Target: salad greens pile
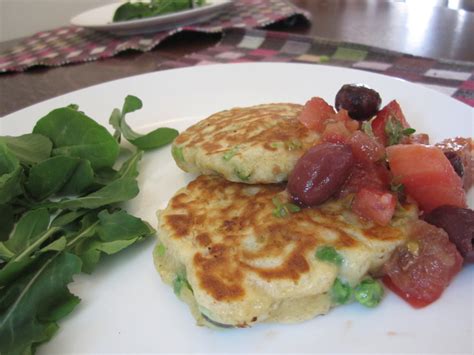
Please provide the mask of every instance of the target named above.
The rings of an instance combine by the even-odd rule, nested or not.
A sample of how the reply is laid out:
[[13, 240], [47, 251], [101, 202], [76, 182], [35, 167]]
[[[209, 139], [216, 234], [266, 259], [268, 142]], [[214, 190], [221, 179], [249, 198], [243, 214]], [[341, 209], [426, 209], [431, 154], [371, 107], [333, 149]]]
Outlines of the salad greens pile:
[[[103, 254], [114, 254], [154, 233], [154, 229], [144, 221], [127, 213], [117, 204], [134, 198], [139, 192], [137, 180], [139, 163], [144, 151], [169, 144], [179, 134], [175, 129], [160, 128], [143, 136], [134, 132], [125, 121], [125, 115], [142, 107], [141, 101], [133, 96], [127, 96], [121, 110], [115, 108], [109, 120], [115, 131], [113, 136], [102, 126], [79, 110], [76, 104], [54, 110], [39, 120], [31, 133], [15, 137], [9, 136], [0, 136], [0, 354], [32, 354], [38, 345], [49, 340], [58, 329], [57, 321], [71, 312], [80, 300], [67, 289], [75, 274], [92, 272]], [[122, 137], [134, 145], [133, 151], [122, 149], [119, 144]]]
[[125, 21], [150, 17], [191, 9], [195, 7], [203, 6], [205, 4], [205, 0], [148, 0], [150, 1], [127, 2], [116, 9], [113, 18], [113, 22]]

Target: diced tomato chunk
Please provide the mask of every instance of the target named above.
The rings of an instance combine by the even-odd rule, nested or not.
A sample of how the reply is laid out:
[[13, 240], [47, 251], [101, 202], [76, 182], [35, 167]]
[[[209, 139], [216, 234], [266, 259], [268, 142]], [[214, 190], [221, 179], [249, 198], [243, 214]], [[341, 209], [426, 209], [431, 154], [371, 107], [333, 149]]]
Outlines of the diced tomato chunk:
[[373, 132], [375, 137], [385, 146], [387, 145], [387, 135], [385, 131], [386, 124], [390, 117], [400, 122], [403, 128], [409, 128], [410, 126], [407, 121], [402, 111], [400, 106], [396, 100], [392, 100], [381, 110], [377, 114], [375, 118], [371, 123]]
[[383, 164], [377, 163], [378, 164], [370, 163], [359, 163], [354, 166], [350, 175], [342, 187], [339, 193], [339, 197], [344, 197], [352, 193], [355, 193], [364, 187], [382, 190], [387, 190], [390, 184], [392, 177], [390, 172]]
[[457, 273], [461, 270], [463, 259], [453, 243], [451, 243], [445, 231], [418, 219], [410, 228], [409, 239], [406, 245], [397, 248], [387, 263], [383, 266], [383, 270], [386, 275], [383, 280], [388, 287], [406, 301], [416, 308], [424, 307], [438, 299]]
[[358, 130], [359, 131], [354, 132], [349, 139], [348, 144], [351, 146], [353, 154], [357, 162], [367, 162], [369, 163], [378, 161], [382, 159], [385, 155], [385, 148], [380, 143], [370, 136], [363, 132]]
[[325, 100], [319, 97], [313, 97], [304, 105], [303, 109], [298, 118], [299, 121], [309, 129], [314, 130], [320, 133], [323, 131], [326, 120], [333, 116], [335, 112], [334, 108], [328, 104]]
[[354, 132], [358, 130], [360, 123], [350, 118], [347, 111], [342, 109], [325, 122], [325, 126], [322, 133], [322, 140], [327, 142], [336, 143], [347, 143], [350, 137]]
[[429, 145], [429, 135], [424, 133], [419, 133], [421, 134], [413, 134], [409, 136], [403, 138], [400, 143], [403, 144], [422, 144]]
[[383, 191], [374, 189], [362, 188], [356, 194], [352, 204], [352, 210], [361, 217], [372, 221], [383, 226], [389, 224], [394, 214], [397, 201], [396, 197], [391, 193], [387, 191]]
[[351, 133], [346, 127], [344, 123], [340, 121], [336, 121], [332, 120], [326, 124], [324, 129], [322, 133], [322, 140], [326, 142], [335, 143], [346, 143], [350, 137]]
[[414, 198], [425, 212], [429, 212], [433, 209], [442, 205], [450, 205], [458, 207], [466, 207], [466, 195], [463, 189], [461, 178], [457, 175], [449, 161], [440, 149], [436, 147], [416, 144], [408, 145], [395, 145], [386, 148], [387, 156], [391, 171], [395, 179], [405, 186], [405, 191]]

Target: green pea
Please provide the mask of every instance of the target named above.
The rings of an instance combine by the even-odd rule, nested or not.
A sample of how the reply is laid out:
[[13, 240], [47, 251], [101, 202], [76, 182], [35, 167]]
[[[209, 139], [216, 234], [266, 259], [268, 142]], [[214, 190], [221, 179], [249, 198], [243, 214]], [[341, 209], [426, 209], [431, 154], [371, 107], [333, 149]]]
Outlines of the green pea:
[[331, 297], [333, 301], [334, 302], [338, 304], [344, 304], [350, 301], [352, 294], [352, 288], [347, 284], [343, 282], [338, 278], [336, 278], [331, 289]]
[[330, 246], [323, 246], [319, 248], [318, 248], [315, 255], [317, 259], [333, 263], [339, 266], [341, 265], [343, 261], [343, 257], [336, 251], [334, 247]]
[[382, 285], [377, 281], [371, 278], [365, 278], [360, 284], [355, 287], [354, 292], [355, 299], [361, 304], [367, 307], [374, 307], [378, 305], [383, 297], [384, 293], [384, 289]]
[[188, 289], [192, 292], [193, 292], [192, 288], [187, 279], [185, 274], [183, 273], [178, 273], [176, 276], [176, 277], [173, 282], [173, 287], [174, 293], [178, 296], [179, 296], [181, 292], [183, 287], [189, 288]]
[[173, 146], [171, 152], [173, 157], [176, 161], [183, 162], [184, 164], [185, 160], [183, 152], [183, 147]]

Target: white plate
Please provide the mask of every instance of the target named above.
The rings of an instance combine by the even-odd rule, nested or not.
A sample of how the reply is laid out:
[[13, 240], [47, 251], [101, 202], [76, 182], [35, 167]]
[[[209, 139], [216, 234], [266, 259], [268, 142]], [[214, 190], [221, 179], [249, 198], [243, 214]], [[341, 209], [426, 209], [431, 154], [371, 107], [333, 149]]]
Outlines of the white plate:
[[[104, 260], [92, 276], [79, 275], [70, 288], [83, 299], [74, 312], [62, 322], [58, 334], [48, 343], [39, 348], [38, 354], [92, 353], [211, 352], [271, 353], [275, 352], [452, 353], [473, 353], [473, 287], [474, 265], [464, 268], [439, 301], [424, 309], [414, 310], [391, 292], [376, 309], [367, 309], [357, 304], [342, 306], [331, 311], [328, 315], [295, 325], [262, 324], [249, 329], [213, 330], [197, 327], [186, 305], [175, 297], [171, 288], [163, 284], [154, 268], [151, 254], [155, 242], [150, 240]], [[473, 136], [473, 109], [445, 95], [415, 84], [367, 72], [332, 67], [298, 64], [255, 63], [205, 66], [159, 72], [122, 79], [70, 93], [27, 108], [0, 119], [1, 135], [28, 133], [35, 122], [53, 108], [74, 103], [105, 126], [112, 108], [121, 106], [123, 98], [128, 94], [135, 94], [143, 100], [145, 108], [129, 116], [129, 124], [144, 130], [163, 125], [182, 129], [210, 114], [229, 107], [274, 102], [290, 102], [303, 103], [312, 96], [321, 96], [332, 103], [337, 90], [345, 83], [364, 83], [378, 90], [385, 104], [394, 98], [399, 101], [410, 123], [421, 132], [429, 132], [434, 141], [458, 135]], [[171, 150], [167, 147], [159, 151], [146, 154], [141, 165], [140, 194], [127, 208], [156, 226], [155, 211], [164, 207], [175, 191], [192, 179], [177, 168], [170, 155]]]
[[82, 13], [74, 17], [70, 21], [71, 24], [96, 30], [111, 32], [120, 35], [129, 35], [143, 33], [149, 33], [161, 31], [202, 22], [206, 21], [226, 10], [232, 4], [232, 0], [206, 0], [206, 5], [189, 10], [141, 19], [119, 22], [112, 22], [113, 16], [116, 10], [124, 1], [103, 6]]

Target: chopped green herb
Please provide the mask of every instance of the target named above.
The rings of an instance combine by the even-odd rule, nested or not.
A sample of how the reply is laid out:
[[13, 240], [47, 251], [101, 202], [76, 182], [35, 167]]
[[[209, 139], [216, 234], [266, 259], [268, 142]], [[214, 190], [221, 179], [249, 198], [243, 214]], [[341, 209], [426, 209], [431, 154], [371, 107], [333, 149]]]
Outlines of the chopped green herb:
[[290, 151], [300, 149], [302, 148], [302, 144], [301, 141], [294, 139], [293, 140], [286, 142], [285, 145], [287, 149], [288, 150]]
[[323, 261], [330, 262], [337, 265], [341, 265], [343, 261], [343, 257], [336, 251], [334, 247], [330, 246], [323, 246], [318, 248], [315, 254], [316, 258]]
[[362, 123], [361, 127], [362, 131], [371, 137], [374, 137], [374, 133], [373, 133], [371, 121], [366, 121]]
[[371, 308], [377, 306], [380, 302], [384, 294], [384, 289], [382, 285], [377, 281], [371, 278], [365, 278], [360, 284], [355, 287], [354, 292], [355, 299], [361, 304], [367, 307]]
[[287, 209], [289, 212], [294, 213], [301, 211], [301, 208], [298, 206], [294, 204], [290, 203], [285, 203], [285, 205], [284, 205]]
[[280, 199], [276, 196], [272, 198], [272, 201], [275, 206], [275, 208], [272, 213], [275, 217], [277, 217], [281, 218], [293, 213], [299, 212], [301, 209], [300, 207], [294, 204], [290, 203], [282, 203]]
[[248, 181], [251, 175], [251, 173], [245, 173], [237, 169], [234, 170], [234, 171], [237, 177], [242, 181]]
[[223, 160], [228, 161], [234, 157], [238, 150], [238, 146], [236, 146], [226, 152], [223, 156]]
[[180, 295], [183, 288], [184, 287], [188, 288], [191, 292], [193, 292], [192, 288], [187, 279], [185, 274], [183, 273], [178, 273], [176, 276], [176, 277], [173, 282], [173, 287], [174, 293], [178, 296]]
[[183, 152], [183, 148], [178, 146], [174, 145], [171, 150], [172, 155], [174, 159], [178, 162], [186, 163], [185, 162], [185, 160]]
[[390, 190], [393, 192], [398, 193], [403, 193], [405, 189], [405, 186], [401, 183], [396, 183], [392, 182], [390, 186]]
[[404, 128], [399, 120], [395, 117], [392, 114], [388, 119], [385, 126], [385, 132], [388, 138], [388, 145], [395, 145], [399, 143], [404, 136], [409, 136], [415, 132], [415, 129], [411, 128]]
[[281, 142], [274, 142], [269, 145], [273, 148], [279, 148], [283, 145], [282, 144]]
[[156, 249], [157, 255], [161, 257], [165, 255], [166, 251], [166, 247], [161, 243], [157, 245]]
[[334, 302], [338, 304], [344, 304], [350, 301], [352, 294], [352, 288], [347, 284], [343, 282], [338, 278], [337, 277], [333, 284], [331, 290], [331, 297], [333, 301]]

